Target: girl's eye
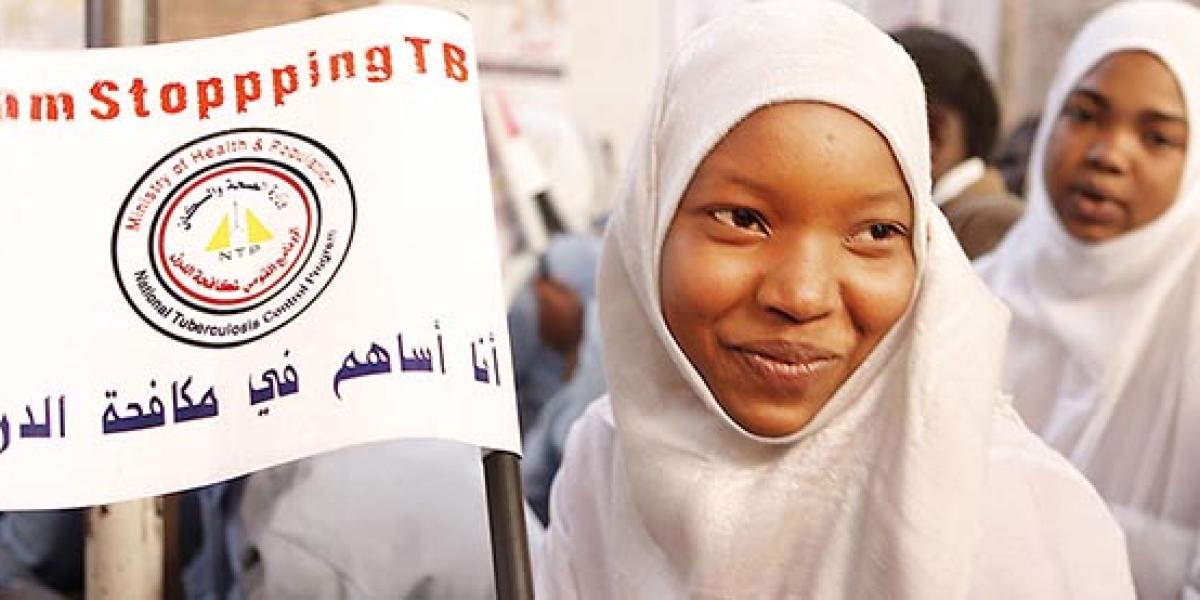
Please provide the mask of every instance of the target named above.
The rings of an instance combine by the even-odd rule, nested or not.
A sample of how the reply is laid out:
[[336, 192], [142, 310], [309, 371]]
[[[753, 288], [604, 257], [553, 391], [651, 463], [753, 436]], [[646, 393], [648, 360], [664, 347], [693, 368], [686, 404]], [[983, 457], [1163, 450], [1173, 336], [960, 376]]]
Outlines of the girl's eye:
[[887, 222], [876, 222], [870, 224], [852, 236], [851, 243], [855, 245], [877, 245], [899, 239], [907, 238], [909, 232], [904, 226], [897, 223]]
[[1095, 120], [1095, 114], [1090, 110], [1082, 106], [1075, 104], [1068, 104], [1064, 109], [1063, 113], [1066, 118], [1075, 123], [1087, 123]]
[[748, 231], [760, 235], [765, 235], [768, 233], [765, 221], [758, 212], [747, 208], [723, 208], [711, 211], [712, 216], [718, 221], [735, 228]]
[[1165, 148], [1178, 146], [1174, 139], [1157, 131], [1147, 131], [1144, 136], [1147, 144], [1155, 148]]

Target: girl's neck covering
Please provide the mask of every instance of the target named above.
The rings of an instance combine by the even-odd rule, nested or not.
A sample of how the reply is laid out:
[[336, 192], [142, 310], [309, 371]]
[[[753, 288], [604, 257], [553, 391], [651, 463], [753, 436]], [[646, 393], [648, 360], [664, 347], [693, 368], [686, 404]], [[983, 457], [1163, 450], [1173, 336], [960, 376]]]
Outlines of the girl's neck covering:
[[[944, 218], [930, 200], [929, 157], [924, 96], [918, 73], [904, 51], [865, 19], [834, 1], [793, 1], [753, 3], [701, 29], [684, 43], [659, 89], [603, 246], [598, 288], [605, 358], [616, 432], [611, 508], [613, 597], [653, 597], [960, 598], [967, 593], [979, 531], [981, 498], [992, 417], [1005, 408], [997, 390], [1008, 315], [973, 273]], [[699, 163], [728, 131], [760, 107], [791, 101], [820, 102], [850, 110], [872, 125], [889, 143], [914, 203], [913, 245], [918, 281], [907, 313], [806, 428], [783, 438], [762, 438], [742, 429], [721, 408], [667, 330], [660, 304], [660, 259], [664, 238], [683, 192]]]
[[[1076, 35], [1051, 86], [1029, 164], [1027, 211], [995, 252], [977, 261], [977, 270], [1013, 311], [1014, 319], [1004, 376], [1007, 391], [1014, 392], [1016, 405], [1030, 426], [1077, 465], [1111, 504], [1126, 532], [1140, 598], [1178, 598], [1196, 546], [1196, 529], [1200, 521], [1200, 472], [1194, 465], [1200, 453], [1200, 247], [1200, 90], [1200, 10], [1180, 2], [1147, 1], [1118, 4], [1098, 14]], [[1184, 169], [1175, 203], [1155, 221], [1105, 242], [1087, 244], [1067, 234], [1050, 204], [1043, 173], [1048, 140], [1066, 98], [1081, 77], [1109, 55], [1126, 50], [1148, 51], [1164, 62], [1179, 83], [1190, 123]]]

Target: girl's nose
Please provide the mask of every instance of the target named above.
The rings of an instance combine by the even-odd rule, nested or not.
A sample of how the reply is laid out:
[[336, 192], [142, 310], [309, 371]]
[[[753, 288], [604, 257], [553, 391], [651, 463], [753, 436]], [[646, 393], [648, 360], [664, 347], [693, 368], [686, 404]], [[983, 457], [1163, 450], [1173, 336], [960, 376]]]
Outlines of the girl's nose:
[[801, 241], [787, 248], [781, 248], [767, 265], [756, 290], [756, 302], [770, 312], [791, 322], [800, 323], [815, 320], [831, 314], [837, 304], [838, 285], [835, 275], [835, 254], [824, 247], [821, 241], [813, 239]]
[[1087, 163], [1094, 168], [1105, 173], [1120, 174], [1124, 173], [1127, 166], [1127, 150], [1126, 146], [1132, 136], [1119, 130], [1110, 130], [1099, 133], [1090, 143], [1086, 156]]

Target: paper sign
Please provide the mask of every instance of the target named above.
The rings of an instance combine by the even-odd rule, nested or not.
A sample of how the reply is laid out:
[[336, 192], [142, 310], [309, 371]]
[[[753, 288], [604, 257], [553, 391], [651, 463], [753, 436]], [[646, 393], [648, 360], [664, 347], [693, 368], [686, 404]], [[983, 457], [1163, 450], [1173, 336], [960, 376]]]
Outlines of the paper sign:
[[516, 452], [520, 450], [471, 29], [455, 12], [389, 5], [236, 36], [142, 48], [0, 54], [0, 161], [4, 173], [0, 217], [0, 246], [5, 284], [0, 313], [0, 510], [91, 505], [189, 488], [348, 445], [404, 437], [439, 437]]

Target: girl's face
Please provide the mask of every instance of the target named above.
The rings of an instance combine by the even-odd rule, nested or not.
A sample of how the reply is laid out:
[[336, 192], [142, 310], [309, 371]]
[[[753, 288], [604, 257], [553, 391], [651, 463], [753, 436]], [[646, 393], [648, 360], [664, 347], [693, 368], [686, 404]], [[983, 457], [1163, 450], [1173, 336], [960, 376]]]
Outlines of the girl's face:
[[776, 437], [794, 433], [807, 424], [906, 311], [915, 281], [915, 262], [911, 242], [913, 211], [908, 189], [888, 144], [872, 126], [848, 111], [821, 103], [787, 103], [762, 108], [737, 125], [704, 159], [690, 181], [668, 231], [663, 247], [661, 289], [664, 318], [673, 336], [726, 412], [745, 429], [758, 435]]
[[1069, 94], [1050, 134], [1044, 165], [1044, 178], [1052, 205], [1065, 229], [1073, 236], [1087, 242], [1102, 242], [1151, 222], [1169, 209], [1178, 191], [1186, 154], [1189, 128], [1184, 100], [1175, 77], [1157, 57], [1142, 51], [1124, 51], [1109, 56], [1085, 74]]

